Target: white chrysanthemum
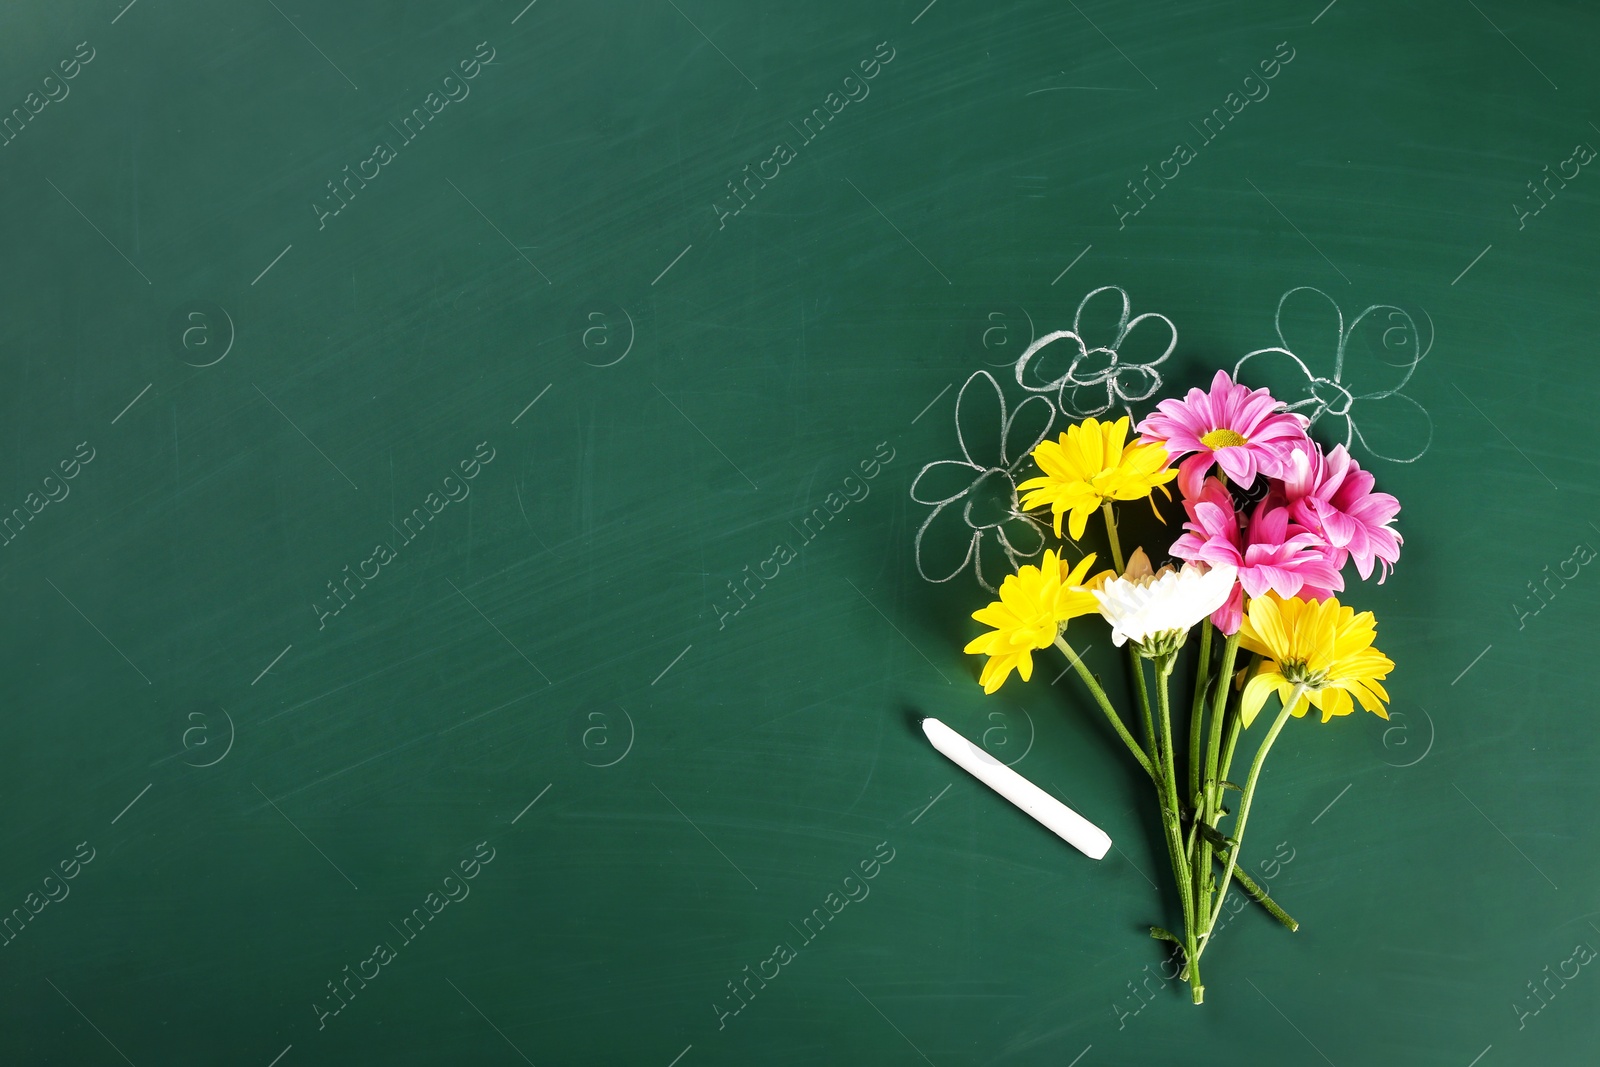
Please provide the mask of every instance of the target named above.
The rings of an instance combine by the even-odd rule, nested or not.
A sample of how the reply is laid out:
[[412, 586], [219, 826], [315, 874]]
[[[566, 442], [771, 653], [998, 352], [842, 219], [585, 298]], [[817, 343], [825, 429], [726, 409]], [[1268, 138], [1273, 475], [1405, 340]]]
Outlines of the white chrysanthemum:
[[[1142, 547], [1132, 554], [1122, 577], [1108, 579], [1092, 590], [1103, 615], [1112, 626], [1114, 643], [1119, 647], [1128, 641], [1152, 648], [1170, 643], [1174, 649], [1188, 629], [1225, 604], [1237, 579], [1237, 569], [1231, 564], [1184, 563], [1180, 570], [1167, 565], [1154, 572]], [[1160, 635], [1169, 640], [1152, 641]]]

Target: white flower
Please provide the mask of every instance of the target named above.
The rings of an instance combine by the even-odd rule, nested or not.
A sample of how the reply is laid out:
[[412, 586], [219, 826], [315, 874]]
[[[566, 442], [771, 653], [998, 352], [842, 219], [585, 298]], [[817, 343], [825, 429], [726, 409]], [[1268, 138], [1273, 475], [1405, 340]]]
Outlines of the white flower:
[[1122, 577], [1108, 579], [1092, 590], [1107, 621], [1112, 624], [1114, 645], [1120, 646], [1130, 640], [1139, 645], [1160, 644], [1149, 640], [1160, 635], [1169, 635], [1174, 648], [1185, 632], [1227, 602], [1237, 580], [1237, 569], [1231, 564], [1184, 563], [1180, 570], [1168, 565], [1153, 573], [1147, 556], [1141, 547], [1133, 552]]

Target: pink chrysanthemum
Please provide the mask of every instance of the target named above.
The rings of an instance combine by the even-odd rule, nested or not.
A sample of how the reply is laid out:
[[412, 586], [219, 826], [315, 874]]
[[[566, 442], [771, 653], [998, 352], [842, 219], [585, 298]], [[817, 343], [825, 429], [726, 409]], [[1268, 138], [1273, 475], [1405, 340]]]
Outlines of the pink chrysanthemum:
[[1363, 580], [1371, 577], [1376, 561], [1381, 561], [1380, 583], [1385, 580], [1400, 551], [1402, 536], [1390, 527], [1401, 506], [1391, 494], [1373, 492], [1374, 475], [1361, 469], [1342, 444], [1325, 455], [1313, 445], [1294, 448], [1284, 461], [1282, 494], [1293, 520], [1322, 537], [1336, 552], [1339, 566], [1352, 557]]
[[1280, 477], [1289, 448], [1306, 440], [1304, 419], [1287, 411], [1265, 388], [1256, 390], [1234, 383], [1226, 371], [1218, 370], [1208, 393], [1194, 387], [1181, 399], [1166, 399], [1137, 427], [1144, 441], [1161, 443], [1173, 458], [1195, 452], [1179, 465], [1178, 487], [1186, 498], [1198, 497], [1204, 478], [1214, 461], [1232, 482], [1246, 489], [1252, 485], [1257, 474]]
[[1170, 550], [1172, 555], [1182, 559], [1237, 567], [1239, 580], [1228, 601], [1211, 616], [1213, 623], [1226, 635], [1237, 631], [1241, 622], [1245, 594], [1255, 597], [1270, 589], [1283, 598], [1323, 599], [1344, 587], [1333, 549], [1316, 534], [1293, 521], [1288, 508], [1265, 501], [1258, 505], [1246, 529], [1242, 529], [1228, 488], [1219, 478], [1207, 478], [1194, 496], [1184, 501], [1191, 520]]

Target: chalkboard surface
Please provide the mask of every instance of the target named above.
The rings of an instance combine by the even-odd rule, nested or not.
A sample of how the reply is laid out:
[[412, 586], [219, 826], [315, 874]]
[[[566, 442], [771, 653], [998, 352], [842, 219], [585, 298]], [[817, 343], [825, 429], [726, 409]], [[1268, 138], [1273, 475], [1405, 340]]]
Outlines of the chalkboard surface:
[[[1594, 692], [1596, 499], [1596, 11], [1578, 3], [973, 3], [969, 0], [356, 3], [33, 0], [0, 11], [0, 593], [4, 593], [0, 1060], [8, 1064], [1134, 1064], [1591, 1063], [1599, 1029]], [[909, 495], [917, 472], [940, 459], [1003, 467], [1018, 354], [1108, 285], [1177, 328], [1171, 356], [1153, 318], [1129, 333], [1107, 389], [1170, 395], [1226, 368], [1308, 404], [1403, 503], [1404, 555], [1392, 579], [1354, 590], [1395, 662], [1393, 718], [1294, 723], [1273, 754], [1245, 860], [1304, 925], [1291, 935], [1250, 907], [1218, 939], [1201, 1009], [1162, 976], [1151, 922], [1176, 923], [1148, 797], [1082, 691], [1047, 668], [986, 698], [967, 655], [994, 498], [941, 512]], [[1087, 861], [935, 754], [910, 724], [934, 713], [1106, 827], [1118, 849]], [[1110, 289], [1079, 326], [1117, 333]], [[1102, 639], [1088, 657], [1113, 682], [1121, 663]]]

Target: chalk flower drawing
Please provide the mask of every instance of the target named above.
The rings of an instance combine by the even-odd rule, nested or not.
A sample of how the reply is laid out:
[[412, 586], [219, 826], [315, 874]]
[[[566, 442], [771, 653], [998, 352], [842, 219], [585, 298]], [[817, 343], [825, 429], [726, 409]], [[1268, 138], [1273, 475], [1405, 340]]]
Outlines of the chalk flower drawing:
[[1055, 412], [1046, 397], [1029, 397], [1009, 411], [999, 385], [987, 371], [977, 371], [968, 378], [957, 397], [955, 422], [961, 458], [932, 462], [921, 468], [909, 491], [916, 502], [934, 507], [916, 534], [915, 555], [918, 571], [927, 582], [949, 582], [971, 565], [979, 584], [993, 593], [1002, 579], [1020, 566], [1020, 560], [1036, 557], [1044, 548], [1044, 535], [1038, 523], [1019, 509], [1015, 473], [1050, 432]]
[[1089, 292], [1079, 304], [1071, 330], [1054, 331], [1036, 339], [1023, 353], [1014, 367], [1017, 383], [1034, 393], [1055, 393], [1057, 405], [1064, 415], [1079, 419], [1119, 409], [1127, 412], [1130, 404], [1150, 398], [1161, 388], [1162, 378], [1156, 368], [1165, 362], [1177, 346], [1176, 326], [1163, 315], [1149, 311], [1133, 317], [1128, 294], [1118, 286], [1105, 286]]
[[[1422, 346], [1416, 322], [1408, 312], [1392, 305], [1370, 305], [1346, 325], [1342, 311], [1328, 293], [1303, 285], [1282, 295], [1274, 319], [1279, 344], [1247, 353], [1235, 366], [1232, 377], [1270, 386], [1286, 401], [1287, 410], [1304, 415], [1314, 427], [1320, 422], [1331, 437], [1350, 448], [1357, 444], [1376, 458], [1402, 463], [1416, 462], [1431, 446], [1432, 422], [1427, 410], [1401, 391], [1433, 345], [1432, 322], [1427, 344]], [[1364, 432], [1356, 420], [1356, 408], [1369, 429]], [[1333, 317], [1315, 300], [1316, 296], [1327, 302]], [[1296, 335], [1297, 348], [1291, 344], [1286, 330]], [[1315, 294], [1291, 301], [1298, 293]]]

